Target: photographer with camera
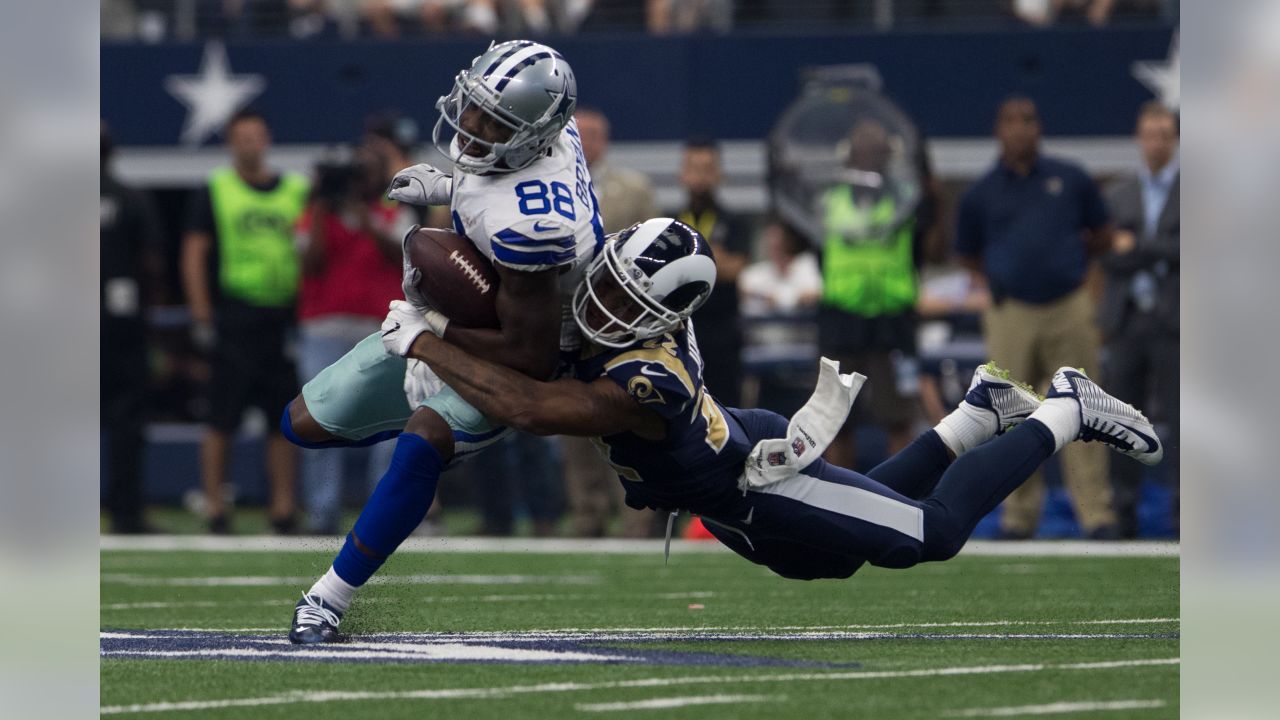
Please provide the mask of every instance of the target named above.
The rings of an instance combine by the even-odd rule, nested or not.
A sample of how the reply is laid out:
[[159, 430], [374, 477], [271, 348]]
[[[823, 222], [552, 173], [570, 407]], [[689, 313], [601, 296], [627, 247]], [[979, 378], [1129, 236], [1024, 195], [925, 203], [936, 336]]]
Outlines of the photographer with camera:
[[[398, 205], [383, 198], [387, 173], [384, 157], [366, 145], [353, 150], [344, 148], [319, 162], [315, 170], [315, 185], [308, 207], [297, 226], [296, 239], [303, 271], [298, 307], [300, 338], [298, 365], [304, 383], [379, 328], [389, 302], [401, 296], [401, 256], [400, 239], [408, 227], [400, 227]], [[309, 533], [329, 535], [337, 534], [340, 521], [342, 481], [348, 467], [358, 478], [366, 473], [372, 485], [387, 462], [372, 456], [375, 448], [343, 448], [303, 453], [302, 488]]]

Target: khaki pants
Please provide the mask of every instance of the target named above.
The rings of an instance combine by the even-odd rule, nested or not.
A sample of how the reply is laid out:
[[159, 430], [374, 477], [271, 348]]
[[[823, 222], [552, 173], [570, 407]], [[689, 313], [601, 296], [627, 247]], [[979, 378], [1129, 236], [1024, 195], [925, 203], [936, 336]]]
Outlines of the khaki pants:
[[[1061, 366], [1079, 367], [1093, 378], [1099, 377], [1099, 334], [1093, 322], [1094, 306], [1086, 290], [1082, 288], [1057, 301], [1037, 306], [1008, 298], [986, 310], [983, 318], [986, 343], [990, 358], [1011, 373], [1014, 378], [1028, 382], [1043, 392], [1054, 372]], [[1115, 523], [1105, 445], [1075, 442], [1068, 445], [1060, 454], [1065, 484], [1082, 530], [1087, 534], [1101, 526]], [[1007, 533], [1034, 534], [1042, 512], [1045, 490], [1042, 474], [1038, 471], [1004, 501], [1001, 525]]]
[[626, 506], [623, 501], [624, 492], [616, 472], [611, 468], [590, 440], [585, 438], [564, 436], [562, 440], [566, 487], [574, 534], [578, 537], [601, 537], [607, 534], [614, 507], [619, 508], [621, 523], [619, 536], [630, 538], [650, 537], [655, 526], [655, 513], [650, 510], [635, 510]]

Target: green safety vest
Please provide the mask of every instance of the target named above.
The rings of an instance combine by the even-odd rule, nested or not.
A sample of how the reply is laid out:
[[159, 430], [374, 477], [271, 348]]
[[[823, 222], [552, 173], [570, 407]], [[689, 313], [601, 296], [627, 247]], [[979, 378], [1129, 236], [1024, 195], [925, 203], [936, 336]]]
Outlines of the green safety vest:
[[867, 235], [869, 229], [890, 225], [895, 217], [895, 200], [886, 194], [867, 210], [854, 203], [850, 186], [842, 185], [829, 191], [824, 198], [826, 239], [823, 250], [823, 303], [857, 315], [872, 316], [901, 312], [913, 307], [917, 296], [916, 275], [912, 250], [914, 219], [906, 221], [888, 237]]
[[285, 172], [275, 188], [267, 192], [261, 191], [244, 182], [232, 168], [219, 168], [212, 173], [209, 180], [210, 197], [218, 236], [220, 288], [224, 295], [255, 306], [281, 307], [290, 305], [296, 297], [300, 278], [300, 264], [294, 241], [294, 228], [305, 207], [308, 195], [308, 183], [303, 176]]

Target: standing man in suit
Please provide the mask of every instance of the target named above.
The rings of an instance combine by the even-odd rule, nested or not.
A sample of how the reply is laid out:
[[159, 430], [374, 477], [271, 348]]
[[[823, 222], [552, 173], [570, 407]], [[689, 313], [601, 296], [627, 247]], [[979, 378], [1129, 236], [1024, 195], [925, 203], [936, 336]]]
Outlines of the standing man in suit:
[[[1143, 161], [1135, 176], [1122, 179], [1109, 188], [1106, 198], [1117, 228], [1111, 251], [1101, 258], [1107, 281], [1098, 319], [1105, 340], [1104, 376], [1118, 398], [1150, 408], [1153, 421], [1167, 423], [1168, 450], [1177, 453], [1179, 422], [1179, 163], [1178, 156], [1179, 124], [1177, 115], [1156, 100], [1141, 106], [1136, 125], [1136, 138]], [[1111, 476], [1120, 536], [1130, 538], [1137, 536], [1137, 509], [1143, 472], [1141, 466], [1127, 458], [1113, 458]], [[1174, 522], [1177, 518], [1178, 465], [1176, 456], [1166, 466], [1174, 493]]]

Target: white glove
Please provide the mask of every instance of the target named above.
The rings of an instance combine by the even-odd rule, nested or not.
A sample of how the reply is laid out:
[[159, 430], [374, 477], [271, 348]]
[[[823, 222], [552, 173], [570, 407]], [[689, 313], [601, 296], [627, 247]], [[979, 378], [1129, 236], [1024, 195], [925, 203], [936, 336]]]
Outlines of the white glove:
[[450, 204], [453, 184], [451, 176], [425, 163], [411, 166], [400, 171], [393, 177], [387, 195], [389, 199], [419, 206]]
[[382, 325], [382, 342], [387, 352], [403, 357], [408, 355], [415, 339], [424, 332], [429, 332], [442, 337], [449, 320], [439, 313], [429, 309], [425, 314], [420, 312], [411, 304], [405, 301], [395, 300], [390, 303], [389, 312]]
[[409, 255], [409, 244], [412, 238], [421, 226], [414, 224], [404, 236], [402, 243], [402, 290], [406, 298], [420, 313], [424, 313], [431, 309], [429, 302], [419, 289], [419, 285], [421, 278], [421, 271], [411, 263]]

